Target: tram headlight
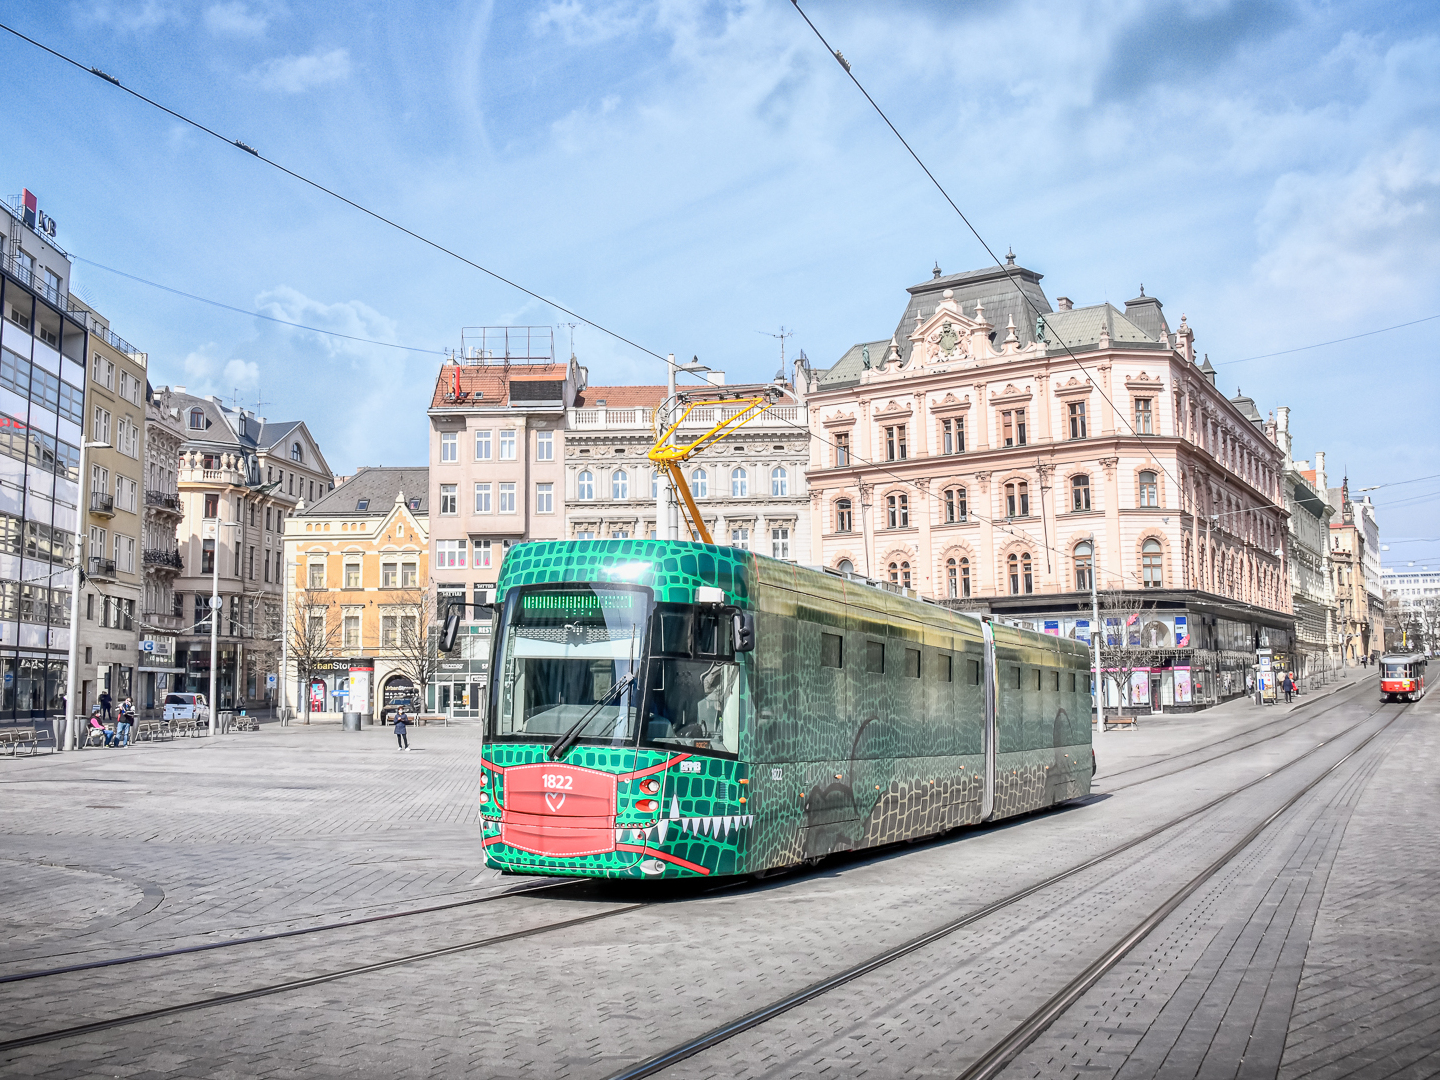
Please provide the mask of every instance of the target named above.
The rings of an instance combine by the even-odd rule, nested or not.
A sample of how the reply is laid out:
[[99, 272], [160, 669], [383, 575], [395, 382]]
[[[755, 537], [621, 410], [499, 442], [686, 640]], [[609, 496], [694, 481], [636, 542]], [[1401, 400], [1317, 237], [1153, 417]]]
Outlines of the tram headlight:
[[658, 801], [651, 799], [641, 799], [636, 804], [636, 810], [643, 813], [649, 813], [658, 810]]
[[489, 794], [482, 792], [479, 796], [479, 802], [482, 806], [486, 805], [490, 802], [490, 798]]
[[482, 789], [489, 785], [489, 774], [483, 771], [482, 772], [479, 778], [479, 785]]
[[657, 794], [660, 790], [661, 785], [659, 780], [652, 777], [642, 780], [639, 786], [641, 791], [646, 794], [652, 795]]

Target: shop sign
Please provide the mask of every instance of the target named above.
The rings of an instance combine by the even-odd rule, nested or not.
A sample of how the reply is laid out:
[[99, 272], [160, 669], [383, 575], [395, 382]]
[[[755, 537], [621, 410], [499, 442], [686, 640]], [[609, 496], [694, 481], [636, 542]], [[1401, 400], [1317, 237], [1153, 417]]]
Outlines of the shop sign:
[[1090, 621], [1087, 619], [1076, 619], [1073, 635], [1074, 639], [1087, 645], [1091, 645], [1091, 638]]
[[[1188, 616], [1182, 615], [1175, 616], [1175, 642], [1177, 647], [1189, 647], [1190, 643], [1188, 628]], [[1177, 683], [1177, 697], [1179, 691]]]
[[1174, 673], [1174, 695], [1176, 704], [1188, 704], [1192, 701], [1191, 672], [1186, 668], [1175, 668]]
[[1050, 620], [1046, 619], [1043, 624], [1043, 630], [1045, 634], [1059, 636], [1060, 632], [1060, 625], [1059, 620]]

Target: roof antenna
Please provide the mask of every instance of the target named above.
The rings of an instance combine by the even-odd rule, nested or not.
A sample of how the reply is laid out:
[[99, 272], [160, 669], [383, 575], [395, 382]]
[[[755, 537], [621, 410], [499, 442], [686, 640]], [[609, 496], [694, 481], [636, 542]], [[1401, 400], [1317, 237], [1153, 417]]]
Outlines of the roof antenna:
[[782, 324], [779, 329], [780, 333], [771, 333], [763, 331], [756, 331], [758, 332], [779, 339], [780, 343], [780, 357], [781, 371], [785, 371], [785, 339], [796, 334], [793, 330], [787, 331]]
[[570, 358], [575, 360], [574, 341], [574, 330], [577, 324], [573, 322], [567, 324], [570, 332]]

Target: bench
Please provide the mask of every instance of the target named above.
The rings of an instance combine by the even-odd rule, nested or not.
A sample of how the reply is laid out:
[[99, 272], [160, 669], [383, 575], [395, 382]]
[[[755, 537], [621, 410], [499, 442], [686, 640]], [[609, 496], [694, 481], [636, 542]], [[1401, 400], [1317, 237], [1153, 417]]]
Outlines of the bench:
[[200, 722], [193, 718], [177, 718], [166, 721], [172, 734], [194, 737], [200, 735]]
[[258, 718], [253, 716], [245, 715], [235, 717], [233, 724], [233, 729], [237, 731], [259, 731], [260, 727]]
[[168, 724], [161, 720], [148, 720], [139, 722], [135, 725], [134, 740], [138, 741], [144, 739], [155, 740], [172, 736]]
[[49, 742], [53, 753], [55, 749], [53, 737], [47, 730], [29, 728], [27, 729], [10, 729], [0, 730], [0, 748], [9, 748], [12, 757], [17, 755], [20, 748], [26, 746], [30, 747], [32, 756], [38, 752], [41, 741]]
[[409, 717], [409, 721], [418, 725], [427, 725], [433, 721], [448, 725], [448, 716], [445, 714], [426, 714], [422, 713], [413, 715]]
[[1106, 716], [1104, 726], [1106, 730], [1123, 727], [1133, 730], [1138, 729], [1138, 718], [1135, 716]]
[[109, 728], [97, 729], [89, 726], [85, 727], [85, 738], [83, 744], [84, 747], [95, 746], [104, 746], [107, 732], [113, 734], [113, 728]]

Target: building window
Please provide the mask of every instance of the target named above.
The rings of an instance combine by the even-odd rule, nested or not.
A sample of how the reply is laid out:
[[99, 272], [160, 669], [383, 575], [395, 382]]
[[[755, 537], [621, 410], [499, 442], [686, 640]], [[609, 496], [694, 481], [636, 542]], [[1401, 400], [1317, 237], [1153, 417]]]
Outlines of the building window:
[[589, 501], [594, 499], [594, 477], [590, 471], [586, 470], [580, 473], [577, 478], [577, 499]]
[[214, 493], [209, 493], [205, 495], [204, 510], [204, 518], [217, 518], [219, 514], [219, 495]]
[[1072, 512], [1090, 511], [1091, 507], [1090, 485], [1088, 476], [1081, 475], [1073, 477], [1071, 481], [1072, 501]]
[[442, 432], [440, 438], [440, 462], [445, 463], [452, 463], [458, 461], [458, 432]]
[[492, 564], [492, 540], [478, 540], [474, 542], [473, 560], [475, 568], [480, 569], [490, 568]]
[[1005, 484], [1007, 517], [1029, 517], [1028, 483], [1022, 481]]
[[788, 496], [788, 473], [784, 467], [778, 466], [771, 470], [772, 492], [772, 497], [783, 497]]
[[492, 453], [492, 432], [488, 430], [476, 430], [475, 435], [475, 461], [487, 461], [491, 459]]
[[342, 647], [348, 650], [357, 650], [361, 647], [360, 640], [360, 615], [356, 613], [348, 613], [343, 616]]
[[205, 426], [205, 418], [203, 409], [197, 407], [190, 410], [189, 415], [189, 428], [193, 430], [203, 430]]
[[436, 568], [464, 568], [465, 562], [467, 540], [436, 540]]
[[1149, 471], [1139, 473], [1139, 506], [1144, 507], [1159, 507], [1157, 474]]
[[612, 500], [621, 500], [629, 498], [629, 490], [628, 475], [625, 470], [621, 469], [615, 471], [612, 475], [612, 491], [611, 496]]
[[1086, 402], [1072, 402], [1068, 404], [1069, 438], [1073, 440], [1083, 439], [1087, 438], [1086, 411]]
[[1092, 587], [1093, 561], [1093, 549], [1091, 543], [1087, 542], [1078, 543], [1074, 549], [1075, 585], [1077, 591], [1089, 591]]
[[960, 454], [965, 452], [965, 430], [963, 418], [950, 418], [942, 421], [941, 443], [943, 454], [948, 455]]
[[536, 483], [536, 512], [546, 514], [553, 513], [553, 483]]
[[499, 503], [498, 512], [502, 514], [516, 514], [516, 485], [512, 483], [499, 483]]
[[945, 523], [951, 523], [966, 522], [968, 514], [967, 492], [964, 487], [945, 490], [944, 495]]
[[442, 515], [453, 515], [458, 513], [458, 504], [457, 485], [451, 484], [442, 484], [439, 489], [440, 499], [440, 505], [439, 510]]
[[398, 617], [394, 615], [381, 615], [381, 647], [394, 648], [398, 645]]
[[581, 530], [576, 532], [575, 539], [580, 540], [595, 540], [595, 533], [590, 530]]
[[911, 587], [911, 569], [908, 561], [890, 562], [888, 569], [891, 583], [895, 584], [907, 589]]
[[1157, 540], [1152, 538], [1144, 541], [1142, 548], [1142, 580], [1144, 588], [1160, 588], [1163, 584], [1163, 557], [1161, 543]]
[[402, 564], [401, 569], [401, 579], [400, 583], [402, 588], [412, 589], [418, 587], [418, 564], [413, 562], [407, 562]]
[[836, 434], [834, 441], [835, 456], [834, 457], [835, 467], [845, 467], [849, 465], [851, 459], [850, 446], [850, 434], [846, 432]]
[[92, 428], [92, 438], [96, 441], [110, 444], [111, 415], [105, 409], [95, 407]]
[[1135, 432], [1140, 435], [1148, 435], [1153, 433], [1153, 421], [1152, 398], [1136, 398], [1135, 403]]
[[516, 460], [516, 433], [514, 429], [500, 431], [499, 456], [500, 460]]
[[359, 562], [347, 561], [344, 567], [344, 589], [359, 589], [361, 586], [361, 565]]
[[492, 485], [488, 483], [475, 483], [474, 488], [474, 512], [487, 514], [492, 512], [491, 495], [492, 497]]
[[1003, 443], [1004, 447], [1022, 446], [1027, 445], [1026, 409], [1003, 410], [1001, 415]]
[[908, 457], [907, 436], [907, 427], [903, 425], [885, 426], [887, 460], [903, 460]]
[[851, 499], [839, 499], [835, 504], [835, 532], [840, 533], [849, 533], [853, 531], [853, 512]]
[[537, 431], [536, 436], [536, 461], [550, 461], [554, 459], [554, 433], [550, 431]]
[[786, 527], [773, 527], [771, 531], [772, 547], [772, 557], [779, 560], [788, 560], [790, 556], [790, 529]]
[[702, 468], [693, 469], [690, 480], [693, 496], [697, 498], [708, 498], [708, 476], [706, 471]]
[[887, 496], [887, 527], [891, 529], [908, 528], [908, 495], [900, 494]]
[[953, 558], [948, 558], [946, 564], [947, 597], [952, 598], [959, 598], [959, 581], [957, 560]]
[[308, 565], [307, 589], [325, 589], [325, 561], [312, 561]]
[[303, 462], [303, 451], [300, 443], [296, 442], [292, 444], [290, 456], [292, 461], [299, 462]]
[[730, 536], [732, 547], [749, 550], [750, 542], [750, 531], [748, 527], [732, 528]]
[[1029, 594], [1033, 592], [1033, 572], [1031, 554], [1024, 553], [1018, 557], [1014, 554], [1008, 556], [1007, 562], [1010, 590], [1011, 595]]
[[748, 475], [744, 467], [732, 469], [731, 478], [732, 498], [743, 498], [748, 497]]
[[398, 580], [398, 565], [394, 562], [386, 562], [381, 564], [381, 587], [384, 589], [392, 589], [396, 588]]

